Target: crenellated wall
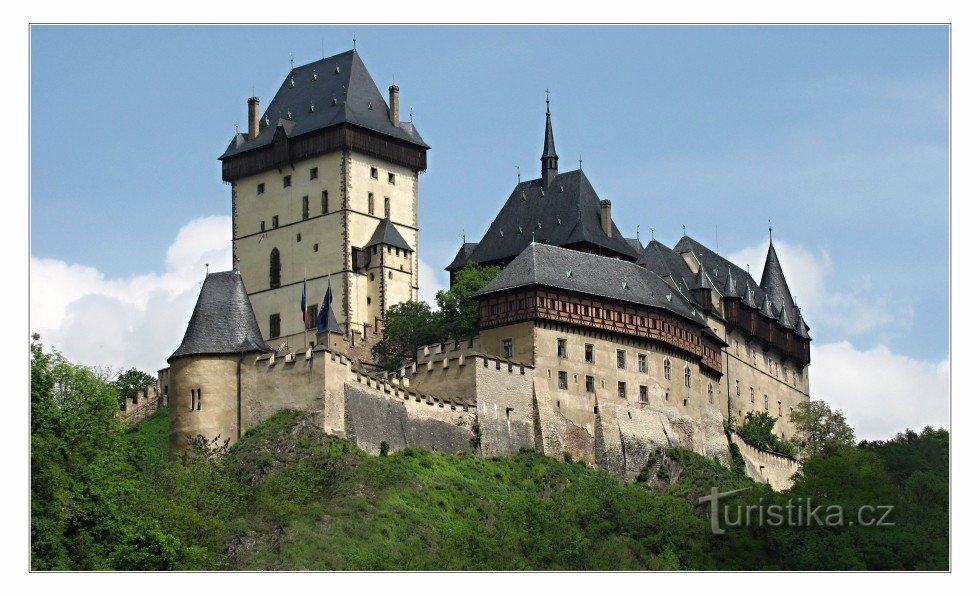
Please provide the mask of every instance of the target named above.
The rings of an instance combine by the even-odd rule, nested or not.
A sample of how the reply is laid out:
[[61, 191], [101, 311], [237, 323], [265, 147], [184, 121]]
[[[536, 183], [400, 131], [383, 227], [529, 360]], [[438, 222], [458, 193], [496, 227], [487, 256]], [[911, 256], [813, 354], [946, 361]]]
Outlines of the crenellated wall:
[[770, 451], [761, 449], [748, 444], [736, 433], [731, 433], [731, 439], [739, 449], [745, 461], [747, 475], [758, 482], [767, 483], [776, 491], [784, 491], [793, 486], [792, 477], [799, 469], [800, 464], [796, 459]]

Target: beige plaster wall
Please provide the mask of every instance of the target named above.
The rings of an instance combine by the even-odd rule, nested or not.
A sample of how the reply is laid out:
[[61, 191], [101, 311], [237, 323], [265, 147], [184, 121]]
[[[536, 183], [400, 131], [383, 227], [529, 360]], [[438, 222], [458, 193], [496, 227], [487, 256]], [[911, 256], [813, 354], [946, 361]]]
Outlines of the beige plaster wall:
[[[172, 456], [186, 450], [190, 437], [201, 435], [209, 440], [215, 437], [228, 438], [233, 442], [238, 439], [238, 395], [237, 391], [239, 355], [217, 355], [219, 356], [180, 357], [173, 360], [170, 367], [170, 421], [169, 448]], [[191, 409], [191, 389], [201, 390], [201, 409]]]

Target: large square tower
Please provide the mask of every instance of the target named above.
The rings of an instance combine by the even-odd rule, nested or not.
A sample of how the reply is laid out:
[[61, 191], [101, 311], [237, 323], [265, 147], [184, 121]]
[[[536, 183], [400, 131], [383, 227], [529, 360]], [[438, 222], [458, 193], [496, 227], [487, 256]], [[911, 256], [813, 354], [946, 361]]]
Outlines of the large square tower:
[[[291, 69], [266, 111], [260, 117], [259, 98], [248, 98], [248, 133], [237, 133], [222, 157], [222, 179], [232, 185], [233, 259], [241, 274], [264, 339], [276, 347], [284, 341], [293, 348], [312, 338], [317, 313], [330, 282], [333, 318], [342, 333], [361, 332], [378, 324], [388, 306], [418, 297], [418, 174], [426, 169], [427, 146], [412, 123], [399, 120], [399, 89], [391, 85], [387, 104], [355, 50]], [[305, 281], [307, 313], [300, 309]]]

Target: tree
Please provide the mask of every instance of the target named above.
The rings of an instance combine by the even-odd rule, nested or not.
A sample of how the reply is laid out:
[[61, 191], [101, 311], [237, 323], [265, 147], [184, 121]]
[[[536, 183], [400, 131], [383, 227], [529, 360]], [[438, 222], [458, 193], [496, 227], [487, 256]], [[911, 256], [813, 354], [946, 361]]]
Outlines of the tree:
[[827, 453], [833, 451], [836, 447], [854, 445], [854, 430], [847, 423], [841, 410], [833, 410], [823, 401], [818, 400], [802, 403], [791, 415], [790, 420], [797, 430], [791, 442], [799, 448], [801, 457], [805, 458], [817, 452]]
[[772, 431], [777, 420], [766, 412], [749, 412], [742, 427], [738, 428], [738, 433], [746, 442], [759, 448], [795, 456], [796, 452], [793, 446], [779, 439]]
[[113, 383], [118, 390], [120, 395], [121, 401], [131, 400], [148, 386], [154, 386], [158, 383], [156, 378], [146, 373], [135, 368], [132, 368], [119, 374]]
[[437, 313], [433, 313], [428, 303], [408, 301], [391, 306], [385, 313], [382, 339], [372, 347], [372, 355], [376, 362], [387, 370], [395, 371], [407, 361], [414, 358], [416, 349], [420, 346], [436, 342], [439, 338], [439, 327]]
[[478, 332], [478, 303], [471, 295], [483, 288], [499, 274], [501, 268], [479, 266], [469, 262], [463, 269], [456, 273], [453, 284], [448, 291], [439, 291], [435, 298], [440, 309], [439, 313], [443, 328], [443, 338], [457, 340], [475, 336]]

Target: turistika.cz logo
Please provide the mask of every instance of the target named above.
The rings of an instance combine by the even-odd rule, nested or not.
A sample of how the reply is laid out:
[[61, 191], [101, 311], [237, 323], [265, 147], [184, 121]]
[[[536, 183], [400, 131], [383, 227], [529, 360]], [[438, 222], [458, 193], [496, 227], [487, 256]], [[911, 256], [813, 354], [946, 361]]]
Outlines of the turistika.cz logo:
[[848, 526], [875, 527], [889, 527], [895, 524], [889, 519], [894, 505], [861, 505], [854, 514], [849, 516], [842, 505], [814, 505], [809, 497], [805, 499], [791, 498], [786, 503], [764, 505], [761, 498], [758, 504], [721, 504], [722, 499], [742, 492], [749, 489], [745, 488], [720, 493], [717, 487], [712, 487], [709, 495], [699, 497], [698, 504], [710, 503], [710, 514], [711, 530], [713, 534], [721, 535], [726, 533], [726, 528], [744, 527], [754, 525], [761, 527], [843, 527]]

